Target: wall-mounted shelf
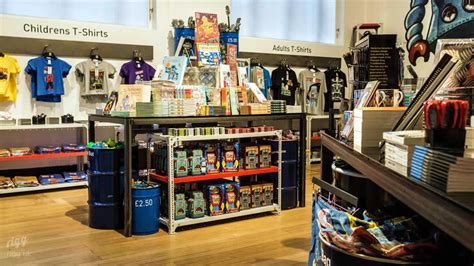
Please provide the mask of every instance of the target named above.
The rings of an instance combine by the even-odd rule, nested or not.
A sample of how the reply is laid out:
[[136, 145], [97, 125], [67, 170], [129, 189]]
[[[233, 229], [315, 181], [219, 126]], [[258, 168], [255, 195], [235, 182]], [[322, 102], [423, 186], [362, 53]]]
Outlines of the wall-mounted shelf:
[[18, 156], [0, 157], [0, 162], [3, 161], [10, 161], [29, 160], [48, 159], [52, 159], [70, 157], [74, 157], [87, 156], [87, 151], [82, 151], [84, 152], [64, 152], [56, 153], [38, 154], [34, 154], [28, 155]]

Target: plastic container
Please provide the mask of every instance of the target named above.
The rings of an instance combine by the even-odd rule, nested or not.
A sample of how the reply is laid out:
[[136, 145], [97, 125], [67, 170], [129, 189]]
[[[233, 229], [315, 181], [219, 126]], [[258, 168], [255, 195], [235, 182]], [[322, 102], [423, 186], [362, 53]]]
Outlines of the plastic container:
[[104, 203], [98, 202], [88, 201], [89, 209], [89, 225], [91, 228], [102, 229], [118, 229], [123, 228], [124, 215], [124, 211], [123, 202]]
[[143, 186], [143, 187], [135, 185], [132, 191], [132, 233], [136, 235], [146, 235], [155, 233], [159, 231], [160, 207], [160, 188], [158, 184], [149, 182], [147, 186]]
[[119, 172], [121, 164], [121, 158], [123, 158], [123, 149], [107, 148], [89, 148], [88, 151], [89, 171], [93, 173], [104, 173]]
[[232, 44], [237, 46], [237, 55], [238, 57], [239, 49], [239, 32], [221, 32], [220, 35], [220, 43], [221, 45]]

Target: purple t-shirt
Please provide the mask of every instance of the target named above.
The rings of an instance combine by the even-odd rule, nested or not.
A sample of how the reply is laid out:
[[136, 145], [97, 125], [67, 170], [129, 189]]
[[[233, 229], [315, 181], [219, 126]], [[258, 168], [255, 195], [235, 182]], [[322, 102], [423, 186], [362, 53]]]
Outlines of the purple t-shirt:
[[143, 61], [138, 63], [137, 62], [132, 60], [132, 61], [126, 63], [122, 65], [119, 75], [124, 78], [125, 82], [125, 84], [134, 84], [138, 81], [148, 81], [152, 80], [155, 74], [156, 70], [150, 65]]

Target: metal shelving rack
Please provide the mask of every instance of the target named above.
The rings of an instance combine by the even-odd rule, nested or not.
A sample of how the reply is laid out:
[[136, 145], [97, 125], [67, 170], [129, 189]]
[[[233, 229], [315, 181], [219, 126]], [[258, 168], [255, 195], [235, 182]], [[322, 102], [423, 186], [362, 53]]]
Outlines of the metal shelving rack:
[[[311, 153], [312, 141], [318, 141], [322, 138], [318, 137], [313, 137], [312, 134], [312, 124], [313, 120], [319, 120], [317, 121], [325, 120], [329, 120], [329, 115], [312, 115], [308, 114], [307, 116], [306, 114], [306, 128], [307, 126], [306, 132], [307, 130], [306, 137], [306, 154], [307, 162], [306, 162], [308, 165], [312, 163], [320, 162], [322, 158], [313, 158], [311, 157]], [[333, 117], [337, 119], [341, 118], [341, 114], [337, 114]]]
[[[174, 234], [177, 228], [184, 226], [234, 218], [256, 214], [270, 212], [274, 212], [280, 215], [281, 209], [281, 170], [282, 148], [282, 130], [276, 130], [275, 131], [233, 134], [209, 135], [203, 136], [181, 136], [155, 135], [154, 140], [165, 142], [167, 146], [168, 156], [168, 175], [150, 174], [151, 179], [157, 180], [168, 184], [168, 218], [160, 217], [160, 222], [168, 227], [169, 234]], [[277, 202], [272, 205], [245, 210], [234, 213], [223, 214], [216, 216], [207, 216], [200, 218], [188, 218], [177, 220], [175, 218], [175, 184], [183, 180], [190, 182], [196, 182], [227, 177], [246, 176], [268, 173], [278, 172], [278, 187], [273, 191], [277, 191]], [[261, 138], [263, 137], [276, 137], [278, 140], [278, 167], [263, 168], [252, 170], [241, 170], [237, 172], [227, 172], [216, 174], [208, 174], [206, 175], [174, 178], [174, 149], [184, 142], [192, 142], [210, 140], [221, 140], [251, 138]]]

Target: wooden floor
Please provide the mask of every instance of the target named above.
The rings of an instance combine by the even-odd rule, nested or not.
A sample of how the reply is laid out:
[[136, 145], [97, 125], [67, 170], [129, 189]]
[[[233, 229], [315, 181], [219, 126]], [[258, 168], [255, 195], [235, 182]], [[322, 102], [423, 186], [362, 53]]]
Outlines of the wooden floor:
[[91, 229], [88, 225], [87, 188], [6, 197], [0, 198], [0, 265], [26, 264], [131, 264], [187, 265], [192, 264], [220, 265], [233, 264], [302, 265], [306, 263], [310, 242], [311, 193], [312, 189], [311, 176], [318, 174], [319, 165], [313, 165], [308, 171], [306, 191], [306, 207], [285, 211], [280, 215], [265, 215], [254, 218], [216, 224], [189, 229], [181, 229], [174, 235], [168, 235], [164, 229], [155, 235], [126, 238], [116, 231]]

